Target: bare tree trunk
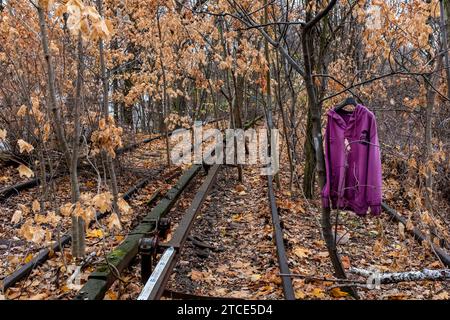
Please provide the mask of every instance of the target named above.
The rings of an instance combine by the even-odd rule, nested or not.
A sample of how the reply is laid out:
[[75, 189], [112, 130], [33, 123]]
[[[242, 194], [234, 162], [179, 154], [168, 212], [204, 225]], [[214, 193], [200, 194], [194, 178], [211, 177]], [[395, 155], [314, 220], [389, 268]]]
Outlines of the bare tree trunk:
[[448, 40], [447, 29], [448, 17], [446, 17], [446, 13], [444, 7], [444, 0], [440, 0], [440, 23], [442, 47], [443, 54], [444, 58], [447, 84], [447, 98], [449, 98], [450, 100], [450, 70], [448, 46]]
[[55, 76], [54, 68], [50, 52], [47, 32], [46, 23], [45, 11], [42, 7], [38, 6], [37, 9], [40, 27], [41, 35], [41, 41], [44, 53], [44, 55], [47, 67], [47, 74], [48, 96], [49, 101], [48, 105], [49, 111], [53, 118], [53, 122], [58, 142], [63, 153], [66, 161], [67, 166], [70, 167], [71, 158], [70, 153], [66, 139], [64, 134], [63, 121], [61, 116], [61, 112], [57, 102], [55, 84], [56, 83]]
[[294, 166], [292, 157], [293, 151], [291, 147], [289, 139], [289, 135], [287, 127], [287, 121], [282, 102], [281, 97], [281, 67], [278, 52], [276, 53], [277, 59], [277, 92], [276, 97], [278, 102], [278, 106], [281, 114], [282, 120], [283, 130], [285, 138], [287, 149], [288, 157], [290, 168], [290, 182], [289, 187], [292, 191], [294, 176]]
[[[269, 51], [269, 44], [267, 40], [265, 40], [264, 43], [265, 58], [268, 65], [268, 70], [266, 76], [266, 88], [267, 110], [267, 119], [269, 130], [271, 130], [274, 128], [272, 112], [272, 107], [271, 84], [271, 80], [270, 65], [271, 63]], [[264, 0], [264, 7], [265, 5], [264, 14], [264, 24], [268, 24], [268, 1]], [[277, 172], [274, 177], [277, 187], [280, 187], [280, 180]], [[274, 146], [271, 146], [271, 155], [275, 150]], [[279, 164], [277, 162], [274, 167], [278, 168]], [[272, 159], [279, 159], [276, 156]], [[271, 138], [271, 134], [269, 135]]]
[[[304, 193], [306, 198], [312, 199], [314, 195], [315, 177], [316, 160], [315, 149], [313, 142], [313, 123], [311, 111], [310, 107], [308, 107], [307, 116], [306, 133], [304, 145], [305, 163], [304, 168], [303, 187]], [[310, 105], [308, 100], [308, 105]]]
[[[225, 70], [225, 80], [227, 90], [227, 94], [224, 94], [225, 98], [226, 98], [230, 108], [229, 116], [230, 116], [229, 120], [230, 126], [230, 128], [233, 127], [234, 120], [232, 109], [233, 109], [232, 100], [233, 93], [232, 93], [230, 81], [230, 72], [227, 68], [227, 70]], [[224, 20], [220, 18], [219, 20], [218, 27], [220, 36], [220, 40], [222, 45], [223, 53], [223, 58], [226, 59], [229, 55], [227, 46], [225, 41], [223, 32], [225, 27]], [[224, 93], [223, 90], [222, 93]]]
[[[78, 201], [80, 194], [77, 169], [78, 165], [78, 157], [80, 134], [80, 114], [81, 92], [83, 77], [83, 45], [81, 32], [78, 37], [78, 63], [77, 74], [76, 89], [73, 114], [74, 118], [74, 135], [72, 145], [72, 157], [70, 171], [72, 198], [72, 203], [76, 203]], [[85, 256], [85, 221], [80, 217], [72, 216], [72, 254], [74, 257], [81, 258]]]
[[[234, 129], [242, 129], [243, 125], [242, 124], [241, 113], [243, 102], [244, 78], [242, 75], [238, 75], [235, 81], [235, 94], [233, 110], [234, 116]], [[243, 180], [243, 172], [242, 165], [236, 162], [238, 171], [238, 179], [242, 184]], [[237, 143], [236, 145], [235, 154], [237, 158], [238, 151], [237, 148]]]
[[437, 61], [436, 68], [433, 73], [427, 79], [425, 84], [427, 88], [426, 100], [427, 102], [425, 118], [425, 142], [424, 159], [426, 168], [426, 172], [425, 187], [426, 187], [425, 194], [426, 195], [425, 200], [427, 209], [431, 214], [432, 210], [433, 177], [431, 166], [432, 156], [432, 131], [433, 113], [435, 101], [436, 93], [435, 88], [437, 84], [439, 77], [439, 72], [442, 66], [442, 56], [438, 56]]
[[[304, 78], [308, 96], [308, 103], [311, 114], [312, 128], [312, 139], [315, 153], [317, 176], [320, 189], [324, 187], [326, 180], [325, 162], [323, 146], [323, 140], [321, 130], [321, 111], [322, 107], [317, 98], [317, 90], [313, 81], [312, 76], [311, 49], [313, 42], [310, 29], [304, 29], [302, 33], [302, 44], [305, 74]], [[332, 231], [331, 214], [330, 208], [322, 207], [322, 231], [330, 257], [332, 263], [337, 277], [343, 279], [347, 279], [346, 274], [339, 256], [334, 236]], [[356, 290], [350, 287], [345, 287], [347, 291], [352, 293], [353, 296], [358, 297]], [[311, 19], [310, 14], [307, 20]]]
[[[163, 59], [163, 55], [162, 48], [160, 48], [160, 52], [159, 57], [162, 71], [163, 85], [163, 108], [162, 112], [163, 118], [164, 120], [168, 115], [168, 111], [169, 106], [168, 102], [167, 87], [166, 73]], [[170, 149], [168, 133], [168, 128], [167, 124], [164, 124], [164, 129], [166, 149], [166, 154], [167, 166], [171, 166], [170, 157]], [[162, 44], [162, 34], [160, 24], [159, 14], [157, 11], [156, 16], [157, 14], [157, 23], [159, 38]]]
[[[45, 58], [47, 66], [47, 82], [49, 93], [49, 102], [48, 104], [50, 113], [53, 117], [53, 121], [58, 142], [64, 154], [67, 165], [70, 171], [71, 180], [72, 202], [74, 203], [78, 201], [79, 193], [79, 189], [77, 172], [78, 156], [78, 147], [80, 131], [79, 124], [79, 102], [81, 93], [82, 65], [82, 44], [80, 35], [78, 46], [79, 53], [77, 88], [75, 106], [74, 115], [75, 113], [75, 135], [73, 145], [74, 149], [71, 155], [64, 133], [63, 123], [60, 110], [57, 103], [55, 84], [56, 83], [54, 69], [49, 48], [44, 9], [39, 6], [37, 8], [41, 34], [41, 39]], [[72, 251], [75, 257], [80, 258], [84, 256], [84, 227], [79, 219], [72, 217], [72, 228], [73, 244]]]
[[[104, 46], [103, 40], [99, 38], [99, 48], [100, 68], [101, 76], [103, 91], [103, 98], [102, 105], [103, 115], [107, 123], [109, 123], [109, 98], [108, 100], [109, 92], [109, 87], [105, 61]], [[109, 154], [105, 152], [106, 160], [111, 183], [111, 187], [113, 195], [113, 209], [119, 216], [118, 206], [117, 208], [118, 198], [118, 193], [117, 180], [114, 166], [114, 162]], [[97, 0], [98, 13], [102, 16], [103, 12], [102, 0]]]

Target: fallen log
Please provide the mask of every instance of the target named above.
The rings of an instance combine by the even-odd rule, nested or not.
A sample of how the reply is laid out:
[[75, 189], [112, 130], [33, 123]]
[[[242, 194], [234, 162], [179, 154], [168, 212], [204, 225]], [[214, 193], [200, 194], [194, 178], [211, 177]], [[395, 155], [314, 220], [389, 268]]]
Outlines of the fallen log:
[[433, 270], [429, 269], [424, 269], [420, 271], [393, 272], [380, 273], [378, 272], [363, 269], [359, 268], [350, 268], [349, 272], [370, 279], [372, 284], [389, 284], [402, 282], [415, 281], [443, 281], [450, 280], [450, 270], [448, 269]]
[[8, 198], [15, 194], [17, 194], [21, 192], [19, 191], [25, 190], [31, 188], [40, 184], [40, 180], [39, 178], [35, 178], [24, 182], [16, 184], [12, 186], [4, 188], [0, 190], [0, 201], [3, 201]]

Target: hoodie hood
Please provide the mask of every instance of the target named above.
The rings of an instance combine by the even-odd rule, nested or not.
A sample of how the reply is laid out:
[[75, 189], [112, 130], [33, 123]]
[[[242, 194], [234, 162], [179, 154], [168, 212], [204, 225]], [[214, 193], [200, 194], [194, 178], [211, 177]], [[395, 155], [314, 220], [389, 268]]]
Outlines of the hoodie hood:
[[[349, 127], [354, 125], [355, 120], [359, 118], [362, 112], [366, 111], [370, 112], [366, 107], [361, 104], [357, 104], [352, 112], [347, 112], [344, 110], [336, 111], [335, 112], [334, 107], [329, 110], [327, 114], [329, 117], [333, 118], [335, 123], [337, 124], [343, 129], [349, 128]], [[348, 122], [345, 121], [342, 115], [342, 114], [346, 114], [350, 115]]]

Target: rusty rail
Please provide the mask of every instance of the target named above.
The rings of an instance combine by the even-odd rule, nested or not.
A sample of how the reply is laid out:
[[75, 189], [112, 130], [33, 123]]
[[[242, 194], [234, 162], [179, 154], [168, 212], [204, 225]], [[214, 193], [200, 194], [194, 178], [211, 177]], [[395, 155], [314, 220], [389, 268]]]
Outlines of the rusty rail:
[[181, 176], [176, 185], [169, 190], [165, 196], [141, 222], [124, 240], [120, 245], [107, 255], [106, 261], [98, 266], [94, 272], [90, 274], [88, 280], [84, 285], [75, 298], [77, 300], [95, 300], [102, 299], [108, 288], [113, 284], [116, 279], [116, 274], [113, 272], [121, 272], [127, 267], [138, 252], [138, 246], [140, 239], [154, 230], [159, 219], [167, 214], [176, 202], [181, 194], [190, 182], [199, 171], [201, 167], [200, 165], [194, 165]]
[[274, 234], [275, 242], [277, 249], [277, 255], [280, 271], [283, 289], [284, 295], [287, 300], [295, 300], [295, 295], [289, 269], [286, 251], [284, 246], [283, 233], [280, 223], [280, 218], [278, 213], [273, 186], [273, 176], [269, 175], [267, 178], [268, 191], [268, 195], [270, 206], [272, 218], [272, 222], [274, 229]]
[[164, 252], [155, 268], [145, 285], [137, 300], [158, 300], [164, 293], [165, 287], [170, 276], [176, 264], [196, 217], [198, 214], [211, 188], [214, 184], [221, 165], [215, 164], [209, 171], [208, 175], [195, 196], [190, 206], [187, 210], [173, 236], [169, 242], [163, 246], [167, 248]]
[[[431, 242], [428, 242], [431, 248], [439, 258], [443, 264], [450, 268], [450, 256], [442, 249], [437, 246]], [[401, 223], [406, 226], [407, 221], [404, 217], [399, 214], [392, 208], [386, 204], [387, 203], [382, 202], [381, 206], [394, 220]], [[428, 241], [426, 236], [422, 232], [416, 228], [411, 230], [407, 230], [420, 244], [425, 241]]]

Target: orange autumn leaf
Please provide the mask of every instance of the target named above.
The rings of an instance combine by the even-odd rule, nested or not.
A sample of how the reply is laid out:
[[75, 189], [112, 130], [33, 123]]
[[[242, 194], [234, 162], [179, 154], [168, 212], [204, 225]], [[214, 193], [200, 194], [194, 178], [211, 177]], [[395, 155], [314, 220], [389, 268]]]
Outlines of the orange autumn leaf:
[[34, 172], [29, 168], [26, 166], [22, 164], [17, 168], [20, 177], [26, 177], [30, 178], [34, 176]]
[[18, 146], [19, 144], [20, 153], [23, 153], [25, 150], [28, 154], [29, 153], [34, 150], [34, 147], [30, 144], [22, 139], [19, 139], [17, 142]]

